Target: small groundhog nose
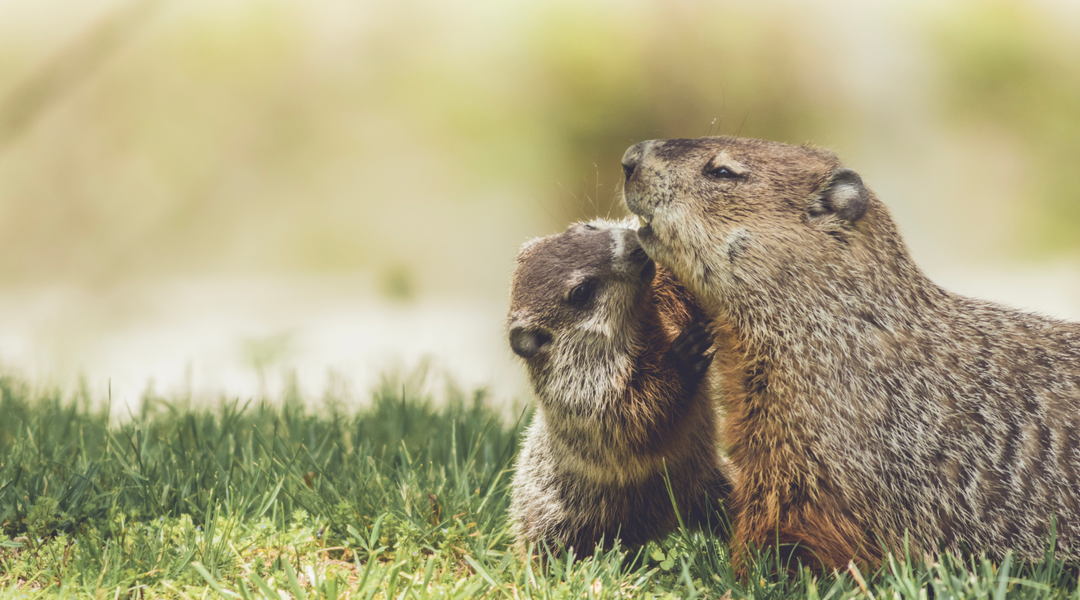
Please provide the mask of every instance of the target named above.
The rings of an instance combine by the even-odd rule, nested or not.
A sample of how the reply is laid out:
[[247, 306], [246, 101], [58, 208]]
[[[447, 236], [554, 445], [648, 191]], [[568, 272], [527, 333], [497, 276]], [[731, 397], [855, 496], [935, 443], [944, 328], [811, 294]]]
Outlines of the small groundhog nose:
[[625, 177], [628, 182], [637, 168], [644, 153], [651, 141], [640, 142], [628, 148], [623, 157], [621, 162]]
[[523, 358], [528, 359], [532, 358], [551, 342], [552, 338], [548, 333], [542, 330], [518, 326], [512, 328], [510, 332], [510, 341], [512, 350], [517, 354]]

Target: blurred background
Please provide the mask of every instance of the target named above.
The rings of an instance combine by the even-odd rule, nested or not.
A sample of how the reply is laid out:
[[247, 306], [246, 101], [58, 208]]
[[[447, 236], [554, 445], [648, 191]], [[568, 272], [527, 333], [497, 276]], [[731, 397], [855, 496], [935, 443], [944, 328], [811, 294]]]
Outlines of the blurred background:
[[122, 406], [147, 393], [246, 398], [296, 388], [308, 397], [366, 391], [382, 373], [423, 363], [468, 387], [486, 386], [498, 401], [528, 397], [524, 379], [502, 336], [508, 283], [519, 244], [594, 215], [621, 216], [619, 159], [627, 146], [644, 139], [729, 134], [832, 147], [892, 208], [918, 263], [946, 288], [1080, 320], [1080, 4], [1069, 0], [918, 2], [555, 0], [440, 2], [433, 0], [0, 0], [0, 370], [64, 390], [79, 385]]

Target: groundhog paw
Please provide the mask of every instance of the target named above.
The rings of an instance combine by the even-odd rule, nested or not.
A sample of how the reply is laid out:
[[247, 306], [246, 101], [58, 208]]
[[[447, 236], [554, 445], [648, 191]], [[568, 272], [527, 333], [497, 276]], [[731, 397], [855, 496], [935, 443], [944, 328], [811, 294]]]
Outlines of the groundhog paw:
[[713, 343], [712, 336], [705, 322], [696, 322], [685, 328], [672, 344], [671, 353], [680, 370], [695, 383], [704, 375], [712, 360], [712, 354], [708, 352]]

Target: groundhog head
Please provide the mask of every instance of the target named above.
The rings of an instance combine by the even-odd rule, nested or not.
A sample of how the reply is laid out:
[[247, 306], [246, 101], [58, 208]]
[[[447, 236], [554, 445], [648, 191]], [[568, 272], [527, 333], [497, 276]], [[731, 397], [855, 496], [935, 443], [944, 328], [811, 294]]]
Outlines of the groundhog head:
[[520, 250], [512, 282], [508, 327], [510, 346], [525, 361], [534, 386], [542, 396], [558, 396], [581, 402], [597, 393], [597, 385], [612, 386], [611, 377], [619, 378], [622, 370], [630, 370], [650, 286], [656, 266], [640, 246], [631, 222], [594, 221], [571, 225], [565, 232], [528, 241]]
[[858, 237], [864, 219], [877, 203], [857, 173], [843, 167], [835, 155], [823, 149], [752, 139], [714, 137], [695, 139], [652, 140], [630, 146], [622, 160], [625, 176], [624, 200], [628, 208], [642, 219], [638, 239], [649, 255], [671, 268], [698, 294], [705, 288], [736, 286], [781, 278], [794, 270], [819, 264], [822, 257], [851, 250], [847, 247]]

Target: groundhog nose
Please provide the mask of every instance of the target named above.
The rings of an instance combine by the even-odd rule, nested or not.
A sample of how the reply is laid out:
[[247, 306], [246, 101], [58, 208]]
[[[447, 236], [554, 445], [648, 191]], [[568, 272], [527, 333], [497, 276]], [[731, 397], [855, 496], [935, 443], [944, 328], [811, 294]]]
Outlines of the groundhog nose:
[[511, 328], [510, 335], [510, 340], [511, 346], [514, 352], [523, 358], [528, 359], [532, 358], [551, 342], [551, 336], [546, 332], [542, 330], [529, 328], [519, 326]]
[[640, 142], [628, 148], [623, 157], [621, 162], [625, 177], [628, 182], [636, 170], [649, 145], [653, 142], [652, 141]]

